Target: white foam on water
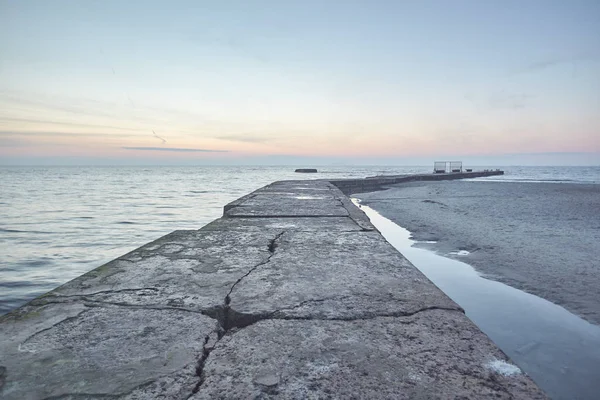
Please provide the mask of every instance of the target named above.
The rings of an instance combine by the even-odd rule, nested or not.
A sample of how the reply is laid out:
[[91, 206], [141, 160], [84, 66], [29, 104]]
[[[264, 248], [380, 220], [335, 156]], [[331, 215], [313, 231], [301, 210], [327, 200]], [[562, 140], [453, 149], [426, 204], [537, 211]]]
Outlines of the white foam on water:
[[470, 252], [465, 250], [458, 250], [460, 251], [455, 251], [448, 253], [451, 255], [465, 256], [470, 254]]
[[516, 366], [505, 361], [496, 359], [487, 363], [485, 367], [499, 374], [506, 376], [511, 376], [523, 373], [522, 372], [521, 369]]

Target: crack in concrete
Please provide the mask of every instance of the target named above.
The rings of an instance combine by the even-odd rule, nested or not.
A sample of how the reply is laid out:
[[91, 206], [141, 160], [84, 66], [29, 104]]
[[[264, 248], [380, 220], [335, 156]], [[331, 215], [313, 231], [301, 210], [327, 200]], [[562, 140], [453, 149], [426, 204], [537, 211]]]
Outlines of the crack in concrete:
[[[282, 231], [269, 241], [267, 248], [270, 254], [266, 259], [252, 267], [249, 271], [238, 279], [231, 287], [228, 293], [225, 297], [222, 305], [203, 310], [203, 314], [217, 320], [217, 339], [213, 347], [207, 347], [211, 335], [207, 335], [204, 342], [202, 355], [198, 362], [195, 373], [200, 378], [197, 384], [188, 398], [197, 393], [204, 382], [204, 366], [211, 352], [219, 341], [233, 328], [237, 328], [242, 320], [244, 316], [250, 316], [249, 320], [245, 321], [247, 326], [258, 321], [251, 315], [238, 313], [231, 309], [230, 305], [231, 301], [231, 295], [236, 285], [258, 268], [270, 262], [278, 245], [277, 241], [286, 233]], [[235, 320], [235, 325], [231, 323]]]
[[[134, 309], [153, 310], [170, 310], [196, 313], [212, 317], [207, 311], [201, 310], [201, 311], [178, 307], [158, 306], [142, 306], [125, 303], [115, 302], [92, 301], [82, 298], [82, 304], [87, 308], [111, 306], [125, 307]], [[222, 338], [220, 322], [221, 321], [217, 320], [217, 328], [210, 334], [205, 336], [201, 357], [197, 364], [195, 371], [200, 380], [196, 385], [188, 398], [197, 392], [203, 381], [202, 371], [206, 360], [212, 349], [208, 344], [212, 333], [217, 332], [219, 338], [215, 341], [215, 345]], [[147, 386], [168, 375], [166, 375], [152, 380], [136, 387], [126, 393], [112, 395], [108, 394], [92, 394], [94, 393], [84, 394], [80, 393], [74, 394], [65, 394], [47, 397], [43, 400], [56, 400], [66, 398], [119, 398], [132, 392], [144, 386]], [[25, 344], [34, 337], [55, 327], [65, 322], [76, 319], [90, 310], [86, 309], [71, 317], [66, 318], [54, 324], [27, 337], [19, 346], [19, 351], [32, 352], [36, 352], [33, 350], [21, 349], [21, 346]], [[63, 304], [66, 302], [47, 302], [47, 304]]]
[[330, 297], [319, 299], [311, 299], [303, 301], [294, 306], [286, 308], [279, 309], [273, 312], [274, 313], [293, 310], [299, 308], [300, 308], [307, 304], [314, 303], [321, 303], [330, 300], [343, 300], [347, 298], [354, 297], [354, 296], [349, 295], [347, 296], [334, 297]]
[[231, 310], [230, 306], [231, 300], [231, 295], [234, 289], [242, 280], [248, 276], [253, 272], [259, 267], [265, 265], [270, 262], [275, 253], [275, 251], [278, 245], [277, 241], [285, 234], [285, 231], [282, 231], [269, 241], [269, 243], [267, 247], [270, 254], [265, 260], [252, 267], [249, 271], [237, 280], [231, 287], [228, 293], [225, 297], [224, 302], [222, 308], [222, 314], [223, 318], [222, 323], [223, 329], [225, 333], [231, 328], [230, 319]]
[[236, 281], [231, 287], [228, 293], [225, 298], [225, 304], [229, 305], [230, 301], [230, 296], [234, 289], [236, 285], [240, 283], [244, 278], [248, 276], [259, 267], [268, 263], [269, 263], [275, 252], [276, 247], [278, 246], [277, 242], [286, 231], [282, 231], [282, 232], [276, 235], [274, 239], [271, 239], [268, 245], [268, 250], [270, 254], [267, 258], [254, 266], [245, 274]]
[[[138, 309], [165, 310], [171, 310], [198, 313], [207, 316], [216, 320], [217, 326], [215, 330], [205, 337], [201, 356], [196, 365], [195, 373], [199, 379], [188, 399], [199, 391], [205, 379], [204, 372], [204, 367], [210, 354], [217, 344], [226, 334], [235, 332], [262, 320], [309, 320], [332, 321], [347, 321], [369, 320], [381, 317], [407, 317], [431, 310], [442, 310], [465, 313], [462, 309], [436, 306], [424, 307], [411, 312], [376, 313], [364, 316], [332, 317], [316, 317], [312, 316], [300, 317], [277, 315], [283, 312], [296, 309], [312, 303], [320, 303], [330, 300], [342, 300], [356, 296], [354, 295], [338, 296], [306, 300], [293, 306], [266, 313], [240, 313], [230, 307], [231, 300], [230, 295], [233, 289], [233, 285], [223, 304], [200, 311], [178, 307], [156, 306], [142, 306], [125, 303], [94, 301], [83, 298], [83, 306], [90, 307], [117, 306]], [[88, 310], [83, 310], [75, 316], [64, 319], [41, 331], [37, 332], [26, 339], [23, 343], [24, 344], [33, 337], [66, 321], [78, 318]], [[277, 240], [286, 232], [282, 232], [270, 241], [268, 246], [271, 256], [276, 252]], [[238, 283], [259, 266], [266, 264], [266, 260], [255, 266], [235, 283]], [[111, 395], [101, 394], [88, 394], [89, 397], [103, 397], [112, 398]], [[211, 333], [217, 333], [217, 338], [213, 344], [209, 345]], [[62, 395], [57, 397], [51, 397], [47, 399], [59, 399], [69, 395]]]
[[[390, 293], [381, 296], [364, 293], [353, 294], [338, 296], [334, 296], [316, 299], [311, 299], [305, 300], [293, 306], [279, 309], [266, 314], [271, 315], [276, 315], [283, 312], [290, 311], [300, 308], [307, 304], [316, 303], [322, 303], [326, 301], [340, 301], [360, 297], [365, 297], [371, 299], [385, 301], [383, 302], [390, 301], [404, 302], [408, 300], [403, 297], [397, 297]], [[450, 307], [432, 306], [421, 308], [414, 312], [408, 312], [403, 315], [399, 312], [396, 312], [397, 315], [385, 315], [381, 313], [376, 316], [410, 316], [423, 310], [432, 309], [443, 309], [459, 311], [465, 313], [464, 309], [456, 304], [456, 307]], [[276, 317], [270, 319], [281, 319]]]
[[37, 331], [30, 335], [21, 342], [18, 346], [18, 350], [21, 352], [30, 352], [34, 353], [37, 351], [30, 351], [21, 347], [34, 337], [42, 333], [50, 330], [59, 325], [68, 321], [75, 320], [85, 313], [91, 310], [84, 309], [75, 315], [70, 317], [65, 318], [55, 323], [48, 327], [41, 330]]
[[146, 304], [134, 304], [123, 302], [115, 302], [96, 300], [89, 299], [82, 295], [83, 296], [68, 296], [71, 298], [75, 297], [73, 300], [57, 301], [48, 300], [43, 302], [37, 302], [35, 305], [41, 306], [51, 304], [70, 304], [75, 303], [79, 300], [83, 306], [90, 308], [108, 306], [124, 307], [134, 309], [159, 310], [170, 310], [196, 313], [205, 315], [204, 310], [198, 310], [182, 307], [165, 306]]
[[[89, 308], [111, 306], [125, 307], [134, 309], [153, 310], [168, 310], [190, 312], [210, 316], [208, 312], [201, 310], [201, 311], [178, 307], [158, 306], [142, 306], [125, 303], [115, 302], [91, 301], [81, 297], [82, 305], [88, 308], [79, 312], [76, 316], [69, 317], [57, 322], [49, 327], [36, 332], [29, 336], [19, 344], [19, 351], [28, 352], [35, 352], [35, 350], [30, 350], [21, 347], [34, 337], [44, 332], [48, 331], [65, 322], [77, 319], [82, 315], [90, 310]], [[168, 375], [166, 375], [152, 380], [141, 385], [137, 386], [128, 392], [114, 395], [108, 394], [81, 393], [73, 394], [68, 393], [60, 395], [47, 397], [43, 400], [55, 400], [67, 398], [119, 398], [132, 392], [144, 386], [147, 386]], [[200, 381], [196, 385], [189, 397], [196, 393], [203, 382], [202, 371], [206, 360], [212, 348], [208, 347], [208, 343], [210, 339], [210, 334], [205, 336], [201, 358], [198, 362], [195, 372], [200, 377]], [[217, 319], [217, 328], [212, 333], [216, 331], [219, 336], [215, 344], [223, 337], [219, 332], [223, 329], [219, 326], [220, 322]], [[45, 304], [65, 304], [65, 302], [54, 302], [50, 301]]]
[[187, 312], [199, 314], [205, 315], [202, 310], [197, 310], [181, 307], [163, 306], [141, 305], [137, 305], [128, 303], [120, 302], [114, 302], [91, 300], [83, 299], [83, 305], [90, 308], [99, 307], [109, 306], [124, 307], [133, 309], [152, 310], [167, 310]]
[[[226, 334], [232, 334], [248, 326], [264, 320], [289, 320], [308, 321], [312, 320], [327, 321], [342, 321], [344, 322], [370, 320], [381, 317], [409, 317], [424, 312], [435, 310], [441, 310], [464, 313], [464, 309], [436, 306], [424, 307], [414, 311], [410, 312], [376, 313], [363, 317], [357, 317], [323, 318], [308, 316], [304, 317], [278, 316], [277, 314], [286, 309], [276, 310], [272, 312], [255, 314], [249, 313], [241, 313], [232, 309], [229, 304], [228, 298], [226, 298], [226, 304], [213, 307], [204, 311], [204, 315], [214, 318], [217, 322], [217, 339], [212, 347], [207, 346], [210, 339], [208, 334], [205, 339], [202, 356], [198, 362], [196, 369], [196, 374], [199, 378], [199, 381], [188, 398], [188, 399], [198, 392], [205, 380], [204, 369], [207, 360], [212, 351], [220, 341]], [[287, 309], [288, 310], [298, 308], [310, 303], [316, 303], [334, 299], [340, 300], [345, 298], [349, 298], [354, 296], [331, 297], [330, 298], [307, 300]], [[415, 321], [406, 321], [407, 325]]]
[[432, 306], [424, 307], [411, 311], [379, 312], [366, 312], [361, 315], [338, 317], [316, 316], [309, 315], [303, 316], [295, 316], [282, 314], [283, 312], [299, 308], [309, 303], [314, 303], [323, 302], [329, 300], [340, 300], [346, 298], [350, 298], [355, 296], [345, 296], [343, 297], [337, 297], [304, 301], [294, 306], [287, 308], [268, 312], [256, 313], [246, 313], [238, 312], [229, 307], [227, 319], [225, 321], [225, 306], [221, 305], [205, 310], [204, 315], [216, 319], [222, 328], [221, 337], [235, 329], [239, 330], [264, 320], [275, 320], [324, 321], [363, 321], [386, 317], [398, 318], [405, 317], [410, 317], [418, 314], [424, 312], [436, 310], [464, 313], [463, 308], [436, 306]]
[[[202, 355], [198, 362], [196, 366], [195, 372], [199, 379], [199, 380], [193, 389], [191, 394], [186, 398], [188, 399], [198, 392], [200, 388], [204, 382], [204, 376], [203, 372], [206, 361], [211, 352], [214, 347], [210, 348], [207, 346], [210, 339], [210, 334], [205, 336], [204, 342], [203, 344]], [[215, 343], [215, 346], [220, 339], [219, 337]]]
[[464, 310], [460, 308], [445, 307], [437, 306], [430, 306], [418, 309], [414, 311], [406, 312], [407, 311], [385, 312], [366, 312], [364, 316], [353, 316], [331, 317], [297, 316], [275, 315], [262, 319], [283, 320], [307, 320], [330, 321], [363, 321], [370, 320], [382, 317], [392, 317], [396, 318], [413, 316], [422, 312], [438, 310], [457, 312], [464, 314]]

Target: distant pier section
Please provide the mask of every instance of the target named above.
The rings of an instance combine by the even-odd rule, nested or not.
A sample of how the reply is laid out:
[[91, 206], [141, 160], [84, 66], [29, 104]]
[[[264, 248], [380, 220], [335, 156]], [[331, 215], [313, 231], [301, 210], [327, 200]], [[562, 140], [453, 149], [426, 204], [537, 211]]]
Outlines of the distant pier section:
[[434, 166], [434, 173], [428, 174], [421, 174], [376, 176], [363, 179], [348, 179], [330, 180], [331, 183], [341, 190], [344, 194], [349, 195], [355, 193], [361, 193], [381, 190], [388, 186], [406, 182], [421, 181], [432, 181], [453, 180], [478, 178], [504, 175], [504, 171], [498, 169], [494, 170], [473, 171], [470, 169], [463, 170], [461, 165], [460, 171], [439, 172], [441, 170], [436, 170]]
[[[545, 394], [468, 318], [460, 308], [385, 240], [365, 215], [336, 185], [325, 180], [275, 182], [224, 207], [224, 216], [198, 230], [175, 231], [67, 283], [0, 318], [0, 398], [5, 399], [245, 399], [254, 398], [275, 399], [333, 398], [404, 399], [456, 398], [467, 399], [546, 399]], [[409, 178], [364, 179], [379, 185], [403, 182]], [[359, 188], [356, 179], [349, 188]]]

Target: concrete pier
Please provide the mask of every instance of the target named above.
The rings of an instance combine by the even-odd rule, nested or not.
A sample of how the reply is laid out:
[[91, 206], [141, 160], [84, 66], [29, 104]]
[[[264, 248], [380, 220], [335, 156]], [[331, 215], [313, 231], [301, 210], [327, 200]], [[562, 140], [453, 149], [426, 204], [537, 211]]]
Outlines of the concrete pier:
[[457, 172], [437, 174], [418, 174], [387, 176], [377, 176], [364, 179], [350, 179], [330, 180], [330, 182], [340, 189], [344, 194], [349, 195], [355, 193], [362, 193], [380, 190], [388, 186], [396, 184], [417, 181], [436, 181], [447, 180], [468, 179], [504, 175], [504, 171], [498, 170], [486, 170], [484, 171]]
[[224, 207], [224, 216], [199, 230], [173, 232], [84, 275], [0, 318], [0, 398], [5, 399], [234, 399], [263, 398], [482, 399], [542, 399], [547, 397], [466, 317], [462, 309], [437, 288], [386, 241], [357, 207], [332, 183], [325, 181], [286, 181], [273, 183]]

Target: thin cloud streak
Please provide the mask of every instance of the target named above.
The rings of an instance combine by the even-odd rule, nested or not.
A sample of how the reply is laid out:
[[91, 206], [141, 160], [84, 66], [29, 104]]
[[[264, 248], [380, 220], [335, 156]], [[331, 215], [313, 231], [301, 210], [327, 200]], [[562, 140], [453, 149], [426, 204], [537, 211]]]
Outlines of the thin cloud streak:
[[219, 136], [213, 137], [216, 139], [228, 141], [242, 142], [247, 143], [264, 143], [268, 142], [273, 139], [271, 138], [260, 136], [254, 136], [251, 134], [246, 135], [233, 135]]
[[517, 75], [525, 73], [533, 73], [569, 63], [573, 64], [585, 62], [595, 62], [600, 59], [600, 55], [596, 52], [581, 52], [583, 53], [566, 56], [549, 58], [532, 62], [525, 66], [509, 73], [509, 76]]
[[79, 127], [111, 129], [127, 131], [136, 131], [141, 132], [145, 129], [137, 128], [127, 128], [114, 125], [106, 125], [94, 124], [78, 123], [55, 120], [44, 119], [26, 118], [6, 117], [0, 116], [0, 122], [20, 122], [38, 124], [44, 124], [66, 126], [70, 126]]
[[5, 136], [12, 136], [35, 137], [73, 137], [84, 138], [88, 137], [109, 138], [118, 138], [137, 137], [141, 136], [137, 134], [104, 133], [85, 133], [63, 132], [53, 132], [31, 131], [12, 131], [0, 130], [0, 137]]
[[180, 152], [202, 152], [219, 153], [223, 153], [230, 152], [227, 150], [218, 150], [206, 149], [184, 148], [175, 148], [153, 147], [137, 147], [123, 146], [122, 149], [129, 150], [152, 151]]
[[162, 141], [163, 145], [164, 144], [168, 142], [163, 138], [157, 135], [155, 131], [153, 130], [152, 129], [153, 135], [154, 137]]

